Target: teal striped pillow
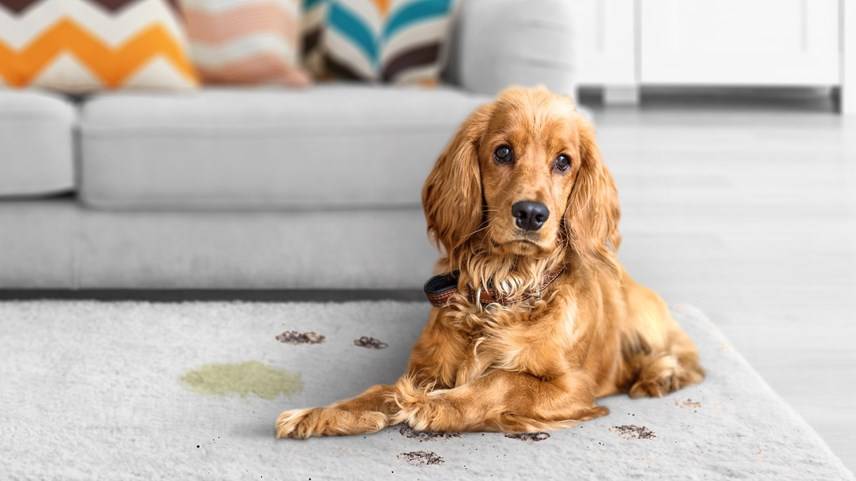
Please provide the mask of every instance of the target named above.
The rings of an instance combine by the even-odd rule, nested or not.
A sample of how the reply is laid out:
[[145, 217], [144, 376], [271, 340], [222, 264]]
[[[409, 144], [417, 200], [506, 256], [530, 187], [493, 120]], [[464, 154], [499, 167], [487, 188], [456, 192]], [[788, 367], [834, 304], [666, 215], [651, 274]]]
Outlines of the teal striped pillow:
[[449, 35], [454, 0], [326, 0], [328, 9], [323, 36], [324, 61], [327, 72], [335, 76], [349, 79], [402, 84], [437, 84], [443, 64], [444, 50]]

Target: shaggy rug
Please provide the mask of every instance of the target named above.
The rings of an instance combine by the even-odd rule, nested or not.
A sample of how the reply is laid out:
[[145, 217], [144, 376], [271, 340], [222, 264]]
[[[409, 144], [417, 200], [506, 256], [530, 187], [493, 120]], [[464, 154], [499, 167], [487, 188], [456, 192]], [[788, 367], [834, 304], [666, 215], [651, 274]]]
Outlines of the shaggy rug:
[[852, 476], [813, 431], [762, 380], [698, 310], [677, 305], [673, 312], [699, 345], [709, 378], [702, 384], [660, 399], [631, 400], [621, 395], [601, 401], [613, 411], [609, 416], [562, 431], [515, 436], [492, 433], [430, 435], [395, 426], [374, 435], [301, 441], [273, 439], [273, 421], [282, 409], [324, 404], [356, 393], [373, 383], [395, 381], [429, 310], [427, 304], [386, 302], [337, 303], [200, 303], [170, 304], [39, 301], [0, 303], [0, 479], [142, 479], [254, 479], [258, 480], [393, 479], [685, 479], [854, 480]]

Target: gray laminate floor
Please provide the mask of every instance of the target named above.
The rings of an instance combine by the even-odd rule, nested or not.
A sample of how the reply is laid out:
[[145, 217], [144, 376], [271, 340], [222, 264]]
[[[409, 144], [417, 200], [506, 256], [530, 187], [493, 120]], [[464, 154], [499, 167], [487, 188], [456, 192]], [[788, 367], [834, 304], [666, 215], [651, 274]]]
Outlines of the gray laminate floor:
[[621, 252], [628, 269], [636, 278], [661, 292], [668, 300], [692, 302], [705, 310], [776, 390], [811, 423], [852, 470], [856, 470], [856, 296], [856, 118], [845, 119], [825, 109], [825, 101], [781, 105], [777, 103], [722, 104], [716, 100], [696, 102], [669, 101], [648, 103], [640, 109], [594, 108], [603, 152], [617, 179], [622, 200], [624, 241]]

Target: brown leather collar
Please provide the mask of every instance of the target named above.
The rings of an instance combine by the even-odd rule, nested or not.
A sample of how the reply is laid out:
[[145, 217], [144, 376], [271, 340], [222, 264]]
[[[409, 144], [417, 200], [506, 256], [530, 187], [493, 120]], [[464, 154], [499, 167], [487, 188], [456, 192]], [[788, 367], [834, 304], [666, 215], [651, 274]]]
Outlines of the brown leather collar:
[[[454, 272], [437, 275], [428, 280], [424, 286], [424, 291], [429, 302], [436, 307], [444, 307], [452, 297], [458, 293], [458, 283], [459, 271]], [[494, 303], [506, 306], [525, 301], [538, 296], [538, 294], [530, 294], [528, 293], [521, 298], [505, 298], [501, 296], [492, 289], [481, 290], [478, 300], [482, 306]], [[543, 277], [539, 292], [542, 292], [560, 276], [564, 271], [564, 266], [562, 268], [546, 273]], [[476, 303], [475, 295], [470, 295], [470, 302]]]

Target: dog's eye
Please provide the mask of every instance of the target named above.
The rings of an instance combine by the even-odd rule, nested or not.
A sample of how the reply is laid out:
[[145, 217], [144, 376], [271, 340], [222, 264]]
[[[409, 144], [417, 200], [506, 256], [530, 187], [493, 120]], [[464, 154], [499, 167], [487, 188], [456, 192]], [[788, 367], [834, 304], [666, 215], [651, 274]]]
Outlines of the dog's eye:
[[555, 160], [555, 165], [554, 163], [555, 169], [559, 172], [565, 172], [569, 169], [571, 165], [571, 161], [569, 157], [564, 154], [560, 154]]
[[494, 158], [497, 163], [502, 164], [509, 164], [513, 163], [514, 159], [514, 154], [512, 149], [510, 146], [503, 144], [495, 149], [494, 154]]

